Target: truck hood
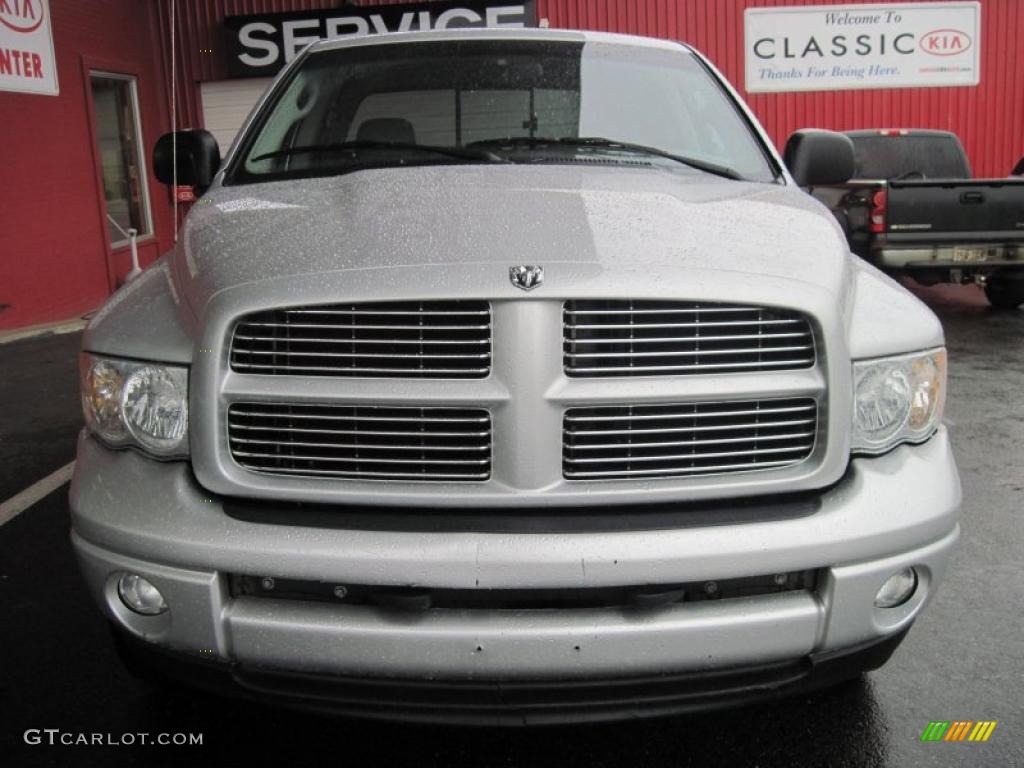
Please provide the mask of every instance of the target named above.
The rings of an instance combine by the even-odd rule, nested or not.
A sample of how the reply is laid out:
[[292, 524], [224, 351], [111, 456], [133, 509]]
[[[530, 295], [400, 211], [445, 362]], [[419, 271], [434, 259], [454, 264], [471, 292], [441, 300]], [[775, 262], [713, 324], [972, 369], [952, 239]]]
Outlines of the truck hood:
[[197, 316], [217, 293], [251, 283], [366, 269], [423, 268], [425, 281], [441, 267], [494, 263], [496, 277], [506, 285], [510, 265], [576, 263], [591, 272], [651, 271], [664, 268], [729, 272], [744, 280], [770, 277], [803, 282], [839, 295], [846, 275], [847, 245], [829, 211], [797, 188], [773, 184], [737, 182], [686, 169], [658, 166], [561, 165], [454, 165], [366, 170], [340, 176], [213, 188], [192, 207], [174, 255], [176, 281]]

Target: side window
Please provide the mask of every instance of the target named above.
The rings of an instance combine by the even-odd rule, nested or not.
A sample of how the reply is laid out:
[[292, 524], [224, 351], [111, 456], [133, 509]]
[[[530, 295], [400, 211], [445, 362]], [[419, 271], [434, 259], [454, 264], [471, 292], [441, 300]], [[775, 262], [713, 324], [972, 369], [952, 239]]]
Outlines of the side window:
[[107, 222], [111, 244], [116, 247], [128, 242], [128, 229], [135, 229], [139, 237], [152, 234], [152, 225], [142, 148], [135, 78], [128, 76], [95, 72], [90, 74], [91, 91], [94, 111], [96, 135], [107, 214]]
[[857, 177], [869, 179], [890, 179], [912, 174], [920, 174], [927, 178], [970, 179], [970, 170], [958, 141], [949, 136], [919, 135], [901, 136], [879, 135], [862, 135], [854, 138], [855, 154], [857, 162]]

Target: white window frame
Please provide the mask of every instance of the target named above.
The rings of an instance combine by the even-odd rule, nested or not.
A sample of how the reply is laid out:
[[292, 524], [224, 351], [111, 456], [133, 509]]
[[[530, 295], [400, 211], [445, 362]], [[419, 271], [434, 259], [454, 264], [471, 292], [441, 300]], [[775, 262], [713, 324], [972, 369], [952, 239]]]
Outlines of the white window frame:
[[[93, 120], [95, 121], [95, 103], [92, 92], [93, 78], [102, 78], [129, 83], [129, 93], [136, 140], [137, 160], [140, 176], [139, 180], [141, 192], [141, 210], [144, 228], [136, 236], [141, 240], [155, 236], [150, 201], [149, 186], [139, 103], [136, 76], [103, 70], [90, 69], [88, 73], [89, 77], [90, 91], [89, 97], [93, 102]], [[119, 240], [111, 240], [111, 249], [129, 245], [129, 237]], [[104, 207], [106, 210], [106, 200], [104, 196]], [[98, 144], [98, 124], [96, 139]]]

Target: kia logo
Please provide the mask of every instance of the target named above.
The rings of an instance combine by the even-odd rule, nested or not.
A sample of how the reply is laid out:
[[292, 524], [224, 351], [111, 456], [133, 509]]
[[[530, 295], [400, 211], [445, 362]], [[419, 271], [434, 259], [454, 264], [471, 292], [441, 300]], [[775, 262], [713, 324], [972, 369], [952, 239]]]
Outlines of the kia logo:
[[43, 21], [43, 4], [41, 0], [0, 0], [0, 23], [16, 32], [23, 33], [30, 33], [39, 28]]
[[950, 56], [962, 53], [969, 49], [972, 43], [971, 38], [968, 34], [962, 31], [953, 29], [938, 29], [927, 33], [921, 37], [920, 46], [925, 53], [938, 56]]

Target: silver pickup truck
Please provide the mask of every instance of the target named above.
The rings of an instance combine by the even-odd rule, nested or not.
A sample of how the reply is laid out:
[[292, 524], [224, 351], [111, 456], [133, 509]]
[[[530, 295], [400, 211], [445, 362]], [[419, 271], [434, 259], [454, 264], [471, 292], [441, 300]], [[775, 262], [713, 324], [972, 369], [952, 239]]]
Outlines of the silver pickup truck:
[[946, 384], [945, 340], [937, 318], [902, 287], [852, 255], [833, 216], [799, 187], [843, 181], [854, 169], [849, 138], [821, 131], [797, 132], [780, 159], [751, 113], [705, 58], [680, 43], [570, 31], [468, 30], [314, 42], [279, 75], [224, 158], [203, 130], [168, 134], [154, 148], [154, 173], [166, 183], [194, 184], [200, 194], [172, 251], [117, 293], [89, 324], [80, 359], [85, 417], [71, 493], [72, 538], [84, 575], [130, 668], [234, 693], [361, 716], [480, 723], [537, 723], [666, 714], [800, 691], [850, 678], [884, 663], [937, 589], [958, 536], [959, 479], [942, 418]]

